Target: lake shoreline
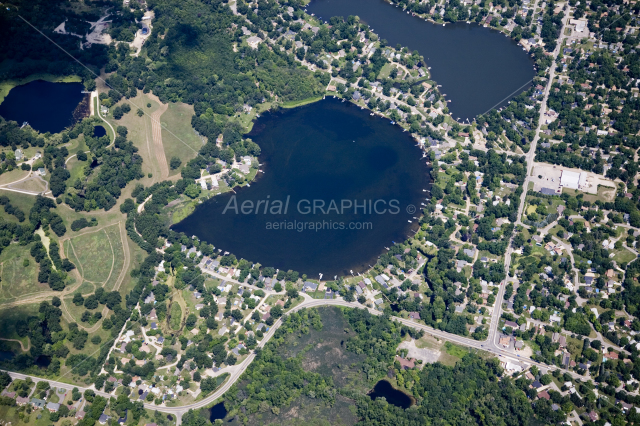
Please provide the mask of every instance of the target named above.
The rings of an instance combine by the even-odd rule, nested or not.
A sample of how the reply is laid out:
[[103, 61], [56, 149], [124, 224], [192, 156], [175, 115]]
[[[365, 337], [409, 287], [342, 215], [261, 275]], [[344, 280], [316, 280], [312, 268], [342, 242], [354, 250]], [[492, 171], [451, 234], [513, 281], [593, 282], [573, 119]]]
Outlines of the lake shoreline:
[[76, 75], [60, 76], [44, 73], [38, 73], [36, 74], [32, 74], [21, 79], [9, 79], [0, 81], [0, 104], [4, 101], [6, 97], [13, 88], [27, 84], [34, 81], [41, 80], [53, 83], [82, 83], [82, 78]]
[[[261, 116], [260, 121], [246, 137], [250, 137], [263, 149], [259, 160], [266, 173], [258, 178], [267, 185], [246, 187], [242, 190], [230, 191], [211, 197], [180, 222], [171, 226], [175, 231], [192, 235], [238, 257], [283, 269], [292, 269], [311, 276], [320, 273], [328, 277], [335, 275], [345, 276], [369, 270], [388, 246], [403, 242], [417, 231], [421, 211], [407, 209], [408, 204], [419, 205], [426, 195], [423, 190], [431, 186], [430, 169], [423, 160], [422, 153], [410, 135], [350, 103], [326, 99], [324, 104], [319, 102], [307, 104], [305, 108], [280, 109]], [[339, 200], [396, 199], [401, 207], [397, 216], [368, 215], [347, 210], [346, 214], [323, 213], [313, 217], [300, 212], [295, 205], [303, 199]], [[222, 212], [235, 195], [239, 206], [247, 200], [283, 200], [291, 196], [290, 214], [272, 216], [241, 215]], [[301, 222], [315, 222], [319, 221], [348, 224], [366, 221], [371, 223], [370, 231], [350, 231], [348, 227], [341, 231], [302, 232], [298, 229]], [[265, 228], [268, 223], [296, 223], [296, 229], [284, 228]], [[401, 182], [415, 182], [409, 189], [401, 186]], [[292, 132], [300, 137], [293, 140], [285, 135]], [[352, 183], [350, 174], [355, 174], [353, 186], [346, 190]], [[378, 181], [381, 189], [374, 191]]]

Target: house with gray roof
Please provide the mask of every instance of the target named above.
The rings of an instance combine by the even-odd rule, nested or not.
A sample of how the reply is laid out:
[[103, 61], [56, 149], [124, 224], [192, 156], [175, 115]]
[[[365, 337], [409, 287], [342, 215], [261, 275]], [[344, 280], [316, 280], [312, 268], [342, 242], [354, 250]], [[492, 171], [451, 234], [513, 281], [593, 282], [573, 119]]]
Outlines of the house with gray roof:
[[34, 398], [33, 397], [30, 401], [31, 405], [35, 408], [37, 409], [41, 409], [45, 407], [46, 403], [46, 401], [40, 399]]
[[311, 291], [316, 291], [318, 286], [318, 285], [314, 283], [309, 281], [305, 281], [303, 285], [302, 291], [306, 292]]

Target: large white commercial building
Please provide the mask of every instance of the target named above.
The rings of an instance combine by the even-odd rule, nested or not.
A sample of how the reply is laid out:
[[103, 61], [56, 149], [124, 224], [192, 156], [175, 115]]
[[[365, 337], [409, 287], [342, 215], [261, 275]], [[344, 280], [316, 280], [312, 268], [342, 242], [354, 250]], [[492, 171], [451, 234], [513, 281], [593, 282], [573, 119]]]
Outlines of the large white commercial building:
[[577, 190], [585, 187], [586, 183], [587, 175], [586, 173], [581, 173], [563, 170], [561, 176], [560, 186], [569, 188]]

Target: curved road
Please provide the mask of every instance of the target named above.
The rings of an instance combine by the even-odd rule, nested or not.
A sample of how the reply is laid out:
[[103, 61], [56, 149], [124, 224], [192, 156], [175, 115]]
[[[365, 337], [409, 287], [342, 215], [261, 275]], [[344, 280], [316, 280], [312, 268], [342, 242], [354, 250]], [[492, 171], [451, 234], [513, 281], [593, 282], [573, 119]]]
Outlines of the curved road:
[[[501, 307], [506, 284], [510, 279], [508, 275], [513, 250], [510, 243], [505, 254], [505, 269], [508, 278], [501, 284], [491, 319], [488, 338], [486, 341], [479, 341], [438, 330], [411, 320], [395, 317], [391, 318], [406, 326], [421, 330], [439, 338], [472, 348], [489, 352], [503, 358], [519, 362], [525, 362], [546, 370], [553, 367], [569, 374], [576, 379], [580, 380], [584, 377], [572, 371], [540, 363], [527, 357], [508, 352], [496, 343]], [[212, 394], [201, 400], [188, 405], [176, 407], [163, 407], [145, 403], [145, 408], [175, 415], [177, 424], [181, 423], [182, 415], [190, 410], [204, 407], [210, 404], [225, 394], [241, 376], [254, 359], [256, 354], [252, 353], [239, 364], [229, 368], [230, 375], [223, 385]], [[541, 125], [546, 111], [546, 103], [555, 73], [555, 59], [565, 37], [563, 31], [569, 16], [568, 12], [563, 20], [562, 35], [553, 54], [554, 60], [550, 68], [549, 78], [544, 93], [544, 99], [541, 105], [539, 123], [536, 131], [536, 135], [526, 156], [527, 162], [527, 175], [524, 185], [524, 192], [518, 210], [518, 218], [522, 215], [532, 167]], [[362, 309], [367, 309], [373, 314], [382, 316], [382, 312], [369, 308], [355, 302], [351, 303], [339, 299], [325, 300], [315, 300], [303, 293], [304, 301], [289, 312], [294, 312], [304, 308], [311, 308], [323, 306], [339, 306]], [[89, 389], [18, 373], [8, 372], [13, 379], [23, 379], [30, 376], [34, 382], [45, 380], [50, 382], [52, 386], [70, 390], [76, 387], [82, 391]], [[270, 339], [282, 323], [282, 319], [278, 319], [257, 346], [262, 348]], [[109, 398], [114, 395], [92, 389], [99, 395]], [[517, 223], [521, 224], [519, 218]]]

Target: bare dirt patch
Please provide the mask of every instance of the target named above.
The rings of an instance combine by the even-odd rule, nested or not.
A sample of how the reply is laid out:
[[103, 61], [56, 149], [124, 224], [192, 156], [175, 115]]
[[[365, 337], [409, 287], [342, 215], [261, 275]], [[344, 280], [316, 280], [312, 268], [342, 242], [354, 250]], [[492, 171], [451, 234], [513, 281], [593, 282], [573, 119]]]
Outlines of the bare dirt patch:
[[414, 358], [418, 360], [422, 360], [424, 366], [424, 363], [434, 363], [438, 361], [442, 353], [440, 350], [434, 349], [424, 348], [420, 348], [416, 347], [416, 342], [417, 341], [413, 340], [401, 342], [397, 349], [408, 349], [408, 358]]

